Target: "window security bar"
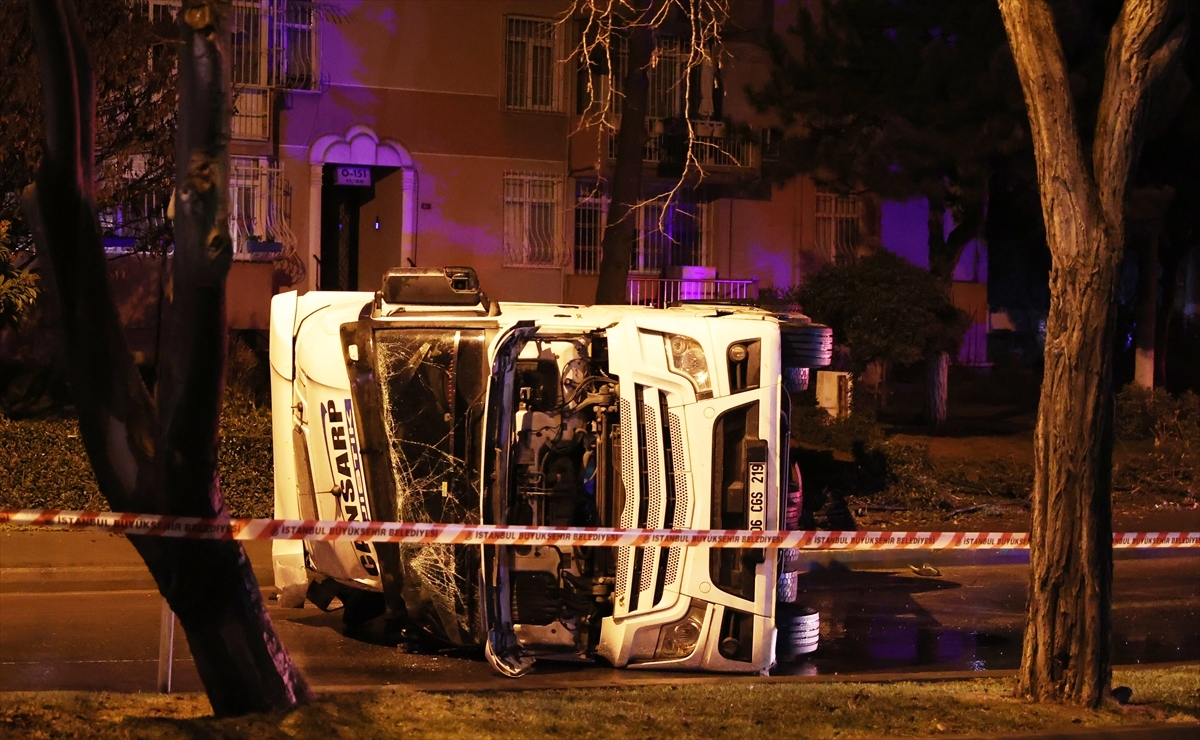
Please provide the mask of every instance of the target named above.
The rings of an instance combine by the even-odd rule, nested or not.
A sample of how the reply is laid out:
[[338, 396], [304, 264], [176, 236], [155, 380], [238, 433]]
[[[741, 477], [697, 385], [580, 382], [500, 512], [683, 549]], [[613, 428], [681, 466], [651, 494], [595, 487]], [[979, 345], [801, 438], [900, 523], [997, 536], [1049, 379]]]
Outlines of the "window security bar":
[[561, 210], [563, 177], [554, 174], [505, 172], [503, 183], [504, 227], [503, 265], [513, 267], [543, 267], [552, 268], [561, 266]]
[[[231, 69], [235, 100], [231, 132], [234, 139], [264, 141], [270, 138], [273, 89], [316, 90], [319, 84], [317, 20], [312, 3], [293, 0], [233, 0]], [[181, 6], [180, 0], [147, 0], [146, 11], [154, 19], [176, 16]]]
[[291, 189], [280, 167], [271, 165], [266, 158], [239, 158], [232, 159], [229, 194], [230, 206], [229, 229], [236, 259], [277, 259], [294, 253], [296, 238], [290, 227], [291, 213]]
[[839, 263], [852, 262], [857, 259], [858, 251], [862, 241], [863, 202], [858, 196], [829, 193], [817, 193], [816, 198], [815, 225], [815, 241], [818, 252], [824, 255], [830, 262]]
[[231, 121], [231, 135], [233, 139], [241, 140], [266, 141], [270, 140], [271, 126], [272, 98], [270, 89], [262, 86], [236, 85], [233, 91], [233, 111]]
[[508, 16], [506, 20], [504, 106], [505, 110], [555, 113], [563, 111], [563, 64], [562, 35], [554, 21], [549, 19]]
[[[712, 211], [709, 204], [698, 200], [691, 189], [681, 187], [669, 204], [656, 200], [644, 204], [636, 215], [637, 236], [631, 255], [630, 271], [635, 274], [660, 275], [666, 268], [674, 266], [707, 266], [712, 264]], [[576, 195], [574, 209], [574, 274], [598, 274], [601, 260], [601, 246], [609, 204], [609, 197], [591, 181], [576, 181]]]

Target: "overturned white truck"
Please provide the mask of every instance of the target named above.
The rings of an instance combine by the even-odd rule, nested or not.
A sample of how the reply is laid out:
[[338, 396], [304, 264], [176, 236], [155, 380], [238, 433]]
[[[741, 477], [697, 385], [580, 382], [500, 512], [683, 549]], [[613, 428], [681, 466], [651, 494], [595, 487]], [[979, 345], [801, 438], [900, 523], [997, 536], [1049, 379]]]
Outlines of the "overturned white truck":
[[[271, 352], [276, 518], [650, 528], [774, 530], [784, 528], [790, 403], [781, 378], [790, 371], [829, 365], [831, 332], [797, 314], [777, 315], [754, 307], [696, 303], [665, 308], [493, 303], [482, 293], [471, 268], [390, 269], [379, 292], [319, 292], [278, 294], [271, 303]], [[504, 675], [521, 675], [538, 658], [589, 659], [599, 656], [617, 666], [740, 672], [763, 672], [775, 664], [778, 578], [784, 569], [774, 551], [687, 547], [526, 547], [483, 545], [400, 545], [312, 541], [274, 542], [275, 579], [285, 603], [298, 604], [312, 583], [383, 594], [389, 610], [430, 641], [451, 646], [482, 646], [489, 662]]]

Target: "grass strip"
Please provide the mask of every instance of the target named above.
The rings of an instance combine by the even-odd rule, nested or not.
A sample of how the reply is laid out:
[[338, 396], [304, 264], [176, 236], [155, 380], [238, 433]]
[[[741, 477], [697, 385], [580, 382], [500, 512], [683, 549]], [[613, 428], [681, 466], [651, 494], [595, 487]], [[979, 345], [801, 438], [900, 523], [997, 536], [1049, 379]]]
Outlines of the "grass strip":
[[842, 738], [1039, 731], [1200, 721], [1200, 665], [1114, 672], [1114, 684], [1133, 688], [1132, 702], [1122, 707], [1111, 701], [1095, 712], [1070, 706], [1028, 703], [1013, 697], [1014, 679], [994, 678], [939, 682], [774, 684], [768, 683], [688, 684], [599, 689], [573, 689], [478, 693], [428, 693], [406, 688], [324, 694], [315, 702], [288, 712], [214, 720], [203, 694], [174, 695], [48, 692], [0, 694], [0, 736], [15, 738], [31, 737], [199, 738], [307, 738], [326, 740], [330, 737], [428, 738], [627, 737], [652, 738], [718, 738], [773, 737]]

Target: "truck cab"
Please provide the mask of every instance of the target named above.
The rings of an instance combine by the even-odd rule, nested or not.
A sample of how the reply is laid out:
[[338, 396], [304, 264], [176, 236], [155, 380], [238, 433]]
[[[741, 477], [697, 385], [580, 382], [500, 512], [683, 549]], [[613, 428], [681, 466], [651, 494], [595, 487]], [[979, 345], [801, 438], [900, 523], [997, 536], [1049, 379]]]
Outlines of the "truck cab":
[[[489, 302], [470, 268], [390, 269], [378, 293], [316, 292], [279, 294], [272, 302], [271, 352], [276, 518], [653, 529], [782, 530], [784, 498], [789, 478], [789, 399], [783, 378], [796, 370], [829, 364], [830, 331], [796, 314], [779, 315], [749, 306], [687, 304], [664, 308]], [[285, 601], [300, 598], [315, 581], [382, 593], [389, 609], [438, 645], [481, 646], [490, 663], [503, 675], [520, 676], [538, 659], [607, 661], [615, 666], [754, 673], [774, 665], [779, 561], [775, 551], [700, 547], [573, 547], [275, 541], [275, 576]]]

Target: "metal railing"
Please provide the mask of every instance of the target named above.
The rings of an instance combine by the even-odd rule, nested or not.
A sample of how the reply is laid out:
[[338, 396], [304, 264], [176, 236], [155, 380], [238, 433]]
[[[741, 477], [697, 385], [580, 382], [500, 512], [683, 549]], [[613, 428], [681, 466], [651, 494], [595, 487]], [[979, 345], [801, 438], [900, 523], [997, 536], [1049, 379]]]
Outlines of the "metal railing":
[[[312, 3], [295, 0], [233, 0], [231, 24], [232, 46], [231, 62], [235, 104], [231, 133], [234, 139], [269, 141], [271, 113], [271, 90], [277, 88], [308, 90], [317, 89], [319, 81], [317, 46], [317, 20]], [[182, 0], [148, 0], [147, 11], [152, 18], [171, 17], [178, 13]]]
[[629, 276], [628, 281], [628, 301], [630, 305], [661, 307], [681, 301], [713, 301], [746, 300], [757, 298], [759, 279], [740, 280], [726, 279], [677, 279]]
[[260, 141], [269, 141], [271, 131], [271, 105], [272, 97], [271, 90], [263, 86], [237, 85], [234, 89], [233, 112], [231, 120], [231, 135], [234, 139]]
[[557, 174], [533, 172], [505, 172], [503, 182], [503, 207], [504, 221], [503, 244], [503, 265], [507, 267], [534, 267], [553, 268], [561, 266], [561, 238], [562, 224], [561, 211], [563, 178]]
[[247, 158], [237, 157], [232, 160], [229, 191], [230, 208], [229, 227], [235, 255], [249, 257], [256, 255], [271, 259], [278, 257], [280, 253], [293, 250], [297, 240], [290, 228], [291, 208], [291, 189], [280, 166], [273, 166], [266, 158]]
[[827, 261], [841, 264], [855, 262], [862, 240], [864, 211], [862, 199], [857, 196], [832, 193], [818, 193], [816, 197], [815, 218], [815, 242], [817, 251], [825, 257]]
[[561, 27], [552, 18], [506, 16], [506, 25], [504, 109], [514, 111], [563, 112], [563, 61], [565, 55]]
[[[750, 168], [754, 166], [756, 142], [726, 135], [723, 125], [702, 121], [692, 122], [695, 130], [691, 143], [692, 153], [701, 167]], [[647, 120], [647, 129], [651, 132], [645, 146], [644, 161], [648, 163], [675, 163], [682, 166], [687, 162], [689, 137], [686, 127], [681, 120]], [[617, 139], [615, 135], [609, 137], [609, 157], [615, 159], [616, 155]]]

